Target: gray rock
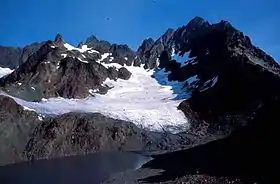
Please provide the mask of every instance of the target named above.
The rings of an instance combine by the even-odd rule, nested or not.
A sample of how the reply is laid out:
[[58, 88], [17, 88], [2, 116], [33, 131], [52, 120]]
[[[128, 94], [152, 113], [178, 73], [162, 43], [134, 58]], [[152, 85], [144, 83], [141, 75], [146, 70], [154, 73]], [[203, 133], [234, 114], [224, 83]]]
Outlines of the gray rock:
[[0, 46], [0, 67], [15, 69], [16, 68], [27, 60], [27, 58], [38, 50], [44, 43], [45, 42], [40, 42], [42, 43], [35, 43], [28, 45], [23, 48], [17, 47], [10, 47]]
[[128, 71], [125, 67], [121, 67], [118, 72], [118, 78], [122, 79], [127, 80], [131, 77], [132, 73]]
[[0, 165], [3, 165], [18, 162], [25, 160], [25, 157], [23, 153], [25, 149], [25, 146], [29, 139], [29, 135], [33, 132], [34, 128], [38, 125], [40, 121], [39, 121], [36, 113], [32, 111], [24, 110], [24, 108], [18, 105], [15, 101], [10, 98], [0, 95], [0, 146]]
[[[57, 35], [55, 42], [49, 41], [44, 44], [40, 49], [28, 58], [28, 60], [12, 73], [4, 78], [0, 79], [0, 85], [10, 94], [26, 100], [37, 101], [42, 98], [55, 97], [59, 96], [67, 98], [83, 98], [89, 96], [89, 89], [100, 89], [99, 91], [107, 92], [108, 88], [103, 88], [102, 83], [108, 78], [115, 80], [119, 76], [126, 80], [130, 77], [131, 73], [123, 68], [119, 72], [112, 68], [107, 69], [101, 64], [95, 61], [101, 58], [100, 54], [86, 52], [84, 53], [74, 50], [69, 51], [63, 46], [65, 42], [61, 36]], [[123, 59], [123, 64], [125, 64], [125, 59]], [[18, 83], [22, 83], [22, 85], [18, 85]]]

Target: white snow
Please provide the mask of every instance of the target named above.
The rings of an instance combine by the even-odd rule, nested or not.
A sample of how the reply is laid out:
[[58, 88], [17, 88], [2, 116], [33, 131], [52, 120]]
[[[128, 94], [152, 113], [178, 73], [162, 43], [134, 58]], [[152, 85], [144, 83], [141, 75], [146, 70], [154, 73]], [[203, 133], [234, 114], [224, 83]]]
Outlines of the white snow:
[[76, 50], [82, 53], [88, 51], [92, 49], [90, 48], [88, 48], [87, 45], [82, 45], [82, 48], [77, 48], [67, 43], [65, 43], [64, 46], [65, 47], [69, 50]]
[[0, 67], [0, 78], [1, 78], [13, 72], [15, 70], [11, 70], [10, 68], [4, 68]]
[[65, 59], [67, 56], [67, 54], [61, 54], [61, 57], [62, 55]]
[[171, 57], [174, 57], [175, 55], [175, 46], [173, 44], [172, 48]]
[[101, 55], [101, 59], [97, 60], [96, 62], [100, 63], [109, 56], [113, 55], [111, 54], [113, 53], [105, 53]]
[[51, 48], [55, 48], [55, 46], [51, 46]]
[[23, 106], [23, 109], [29, 111], [34, 111], [35, 113], [35, 110], [30, 108], [26, 106]]
[[77, 59], [82, 62], [85, 63], [90, 63], [88, 61], [82, 60], [82, 59], [78, 57]]
[[82, 45], [82, 47], [81, 48], [77, 48], [67, 43], [65, 43], [64, 46], [65, 47], [69, 50], [76, 50], [82, 53], [86, 52], [91, 53], [100, 53], [98, 51], [94, 50], [91, 48], [90, 48], [86, 45]]
[[102, 63], [102, 65], [106, 68], [113, 67], [117, 67], [115, 68], [120, 69], [122, 66], [123, 68], [123, 66], [117, 63]]
[[85, 58], [87, 57], [83, 54], [80, 55], [84, 58]]
[[35, 88], [33, 87], [30, 88], [33, 90], [35, 90]]
[[[188, 122], [183, 112], [177, 109], [178, 106], [182, 99], [177, 97], [181, 95], [189, 95], [181, 90], [183, 83], [171, 82], [166, 81], [167, 77], [167, 73], [161, 70], [155, 72], [155, 78], [151, 77], [155, 71], [151, 70], [148, 71], [143, 68], [130, 66], [126, 68], [133, 74], [129, 80], [122, 80], [112, 81], [108, 79], [104, 82], [104, 85], [113, 86], [113, 88], [109, 90], [107, 94], [103, 95], [94, 92], [94, 90], [89, 90], [89, 93], [94, 94], [94, 97], [90, 96], [85, 99], [75, 99], [53, 98], [39, 102], [29, 102], [13, 97], [17, 103], [31, 109], [35, 109], [38, 114], [47, 115], [58, 115], [70, 112], [98, 112], [106, 116], [118, 119], [125, 120], [135, 123], [137, 126], [150, 129], [156, 131], [164, 131], [179, 132], [189, 128]], [[156, 81], [157, 77], [162, 77], [160, 81]]]
[[126, 57], [123, 58], [126, 60], [128, 60], [128, 58]]
[[18, 85], [21, 86], [23, 84], [19, 82]]
[[38, 118], [40, 121], [43, 121], [43, 117], [39, 115]]
[[160, 63], [160, 61], [158, 57], [156, 60], [156, 66], [158, 67]]
[[114, 60], [114, 57], [109, 57], [109, 60], [110, 62]]
[[93, 95], [100, 90], [97, 89], [93, 89], [95, 90], [92, 89], [89, 89], [89, 93], [92, 95]]
[[87, 52], [90, 53], [96, 53], [100, 54], [101, 53], [95, 50], [91, 50]]

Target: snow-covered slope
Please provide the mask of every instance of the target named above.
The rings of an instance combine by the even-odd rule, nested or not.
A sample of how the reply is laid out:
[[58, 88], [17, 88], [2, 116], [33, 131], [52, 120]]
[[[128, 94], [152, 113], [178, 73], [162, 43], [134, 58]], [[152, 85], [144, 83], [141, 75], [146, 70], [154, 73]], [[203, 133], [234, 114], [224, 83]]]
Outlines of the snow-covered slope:
[[0, 66], [0, 78], [13, 72], [14, 71], [9, 68], [1, 68]]
[[[146, 70], [142, 67], [125, 66], [132, 74], [131, 78], [128, 80], [119, 79], [115, 81], [107, 79], [103, 84], [114, 88], [109, 90], [107, 94], [103, 95], [95, 93], [93, 89], [89, 91], [94, 95], [84, 99], [75, 99], [55, 98], [45, 99], [40, 102], [29, 102], [15, 98], [16, 102], [29, 109], [33, 109], [38, 113], [42, 115], [57, 115], [72, 112], [98, 112], [110, 117], [118, 119], [130, 121], [136, 124], [137, 126], [150, 129], [156, 131], [161, 131], [166, 130], [174, 132], [181, 131], [188, 128], [189, 124], [182, 111], [178, 110], [177, 107], [182, 100], [176, 100], [178, 95], [182, 95], [186, 96], [189, 95], [172, 89], [182, 87], [183, 83], [174, 82], [174, 84], [167, 82], [163, 84], [163, 80], [167, 79], [162, 71]], [[160, 75], [162, 86], [157, 80], [157, 75]], [[151, 76], [155, 74], [155, 78]]]

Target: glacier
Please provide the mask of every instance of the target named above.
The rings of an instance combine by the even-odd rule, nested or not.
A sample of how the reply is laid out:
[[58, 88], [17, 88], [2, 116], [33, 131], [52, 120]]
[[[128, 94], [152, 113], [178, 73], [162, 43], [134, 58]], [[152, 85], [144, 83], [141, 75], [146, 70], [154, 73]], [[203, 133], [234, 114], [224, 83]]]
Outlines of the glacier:
[[[31, 109], [37, 112], [42, 117], [59, 115], [71, 112], [96, 112], [112, 118], [119, 119], [131, 122], [142, 128], [154, 131], [166, 131], [175, 133], [189, 129], [189, 123], [183, 112], [177, 109], [179, 103], [183, 101], [183, 99], [175, 97], [183, 94], [175, 93], [173, 88], [176, 87], [177, 92], [181, 85], [182, 89], [183, 83], [173, 82], [173, 84], [167, 81], [165, 84], [160, 84], [154, 75], [160, 75], [162, 80], [167, 80], [167, 77], [163, 77], [161, 76], [169, 74], [162, 71], [152, 70], [146, 70], [142, 67], [125, 66], [132, 74], [131, 78], [127, 80], [118, 79], [117, 81], [107, 79], [103, 84], [112, 87], [105, 95], [99, 94], [91, 90], [88, 97], [84, 99], [79, 99], [51, 98], [42, 100], [39, 102], [30, 102], [10, 96], [12, 98], [19, 104], [27, 109]], [[186, 90], [181, 90], [181, 93], [187, 94]]]

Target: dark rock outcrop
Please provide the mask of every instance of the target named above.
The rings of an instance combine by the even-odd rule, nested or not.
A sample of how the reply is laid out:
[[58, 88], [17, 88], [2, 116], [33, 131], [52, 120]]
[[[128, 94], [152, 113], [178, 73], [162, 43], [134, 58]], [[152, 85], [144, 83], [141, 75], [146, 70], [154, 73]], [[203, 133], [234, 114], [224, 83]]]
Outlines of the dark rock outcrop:
[[118, 72], [118, 78], [126, 80], [128, 80], [132, 74], [132, 73], [127, 70], [126, 68], [122, 67], [121, 67]]
[[26, 143], [28, 142], [29, 136], [32, 132], [34, 128], [38, 125], [40, 121], [39, 121], [35, 112], [27, 110], [20, 106], [13, 100], [11, 98], [0, 95], [0, 146], [0, 165], [3, 165], [12, 163], [19, 162], [25, 159], [24, 155], [22, 153], [24, 152]]
[[152, 39], [144, 40], [141, 46], [139, 47], [138, 52], [138, 56], [144, 65], [145, 68], [148, 69], [152, 69], [158, 67], [158, 62], [157, 64], [158, 59], [162, 53], [162, 52], [166, 50], [170, 50], [171, 52], [171, 43], [173, 40], [172, 41], [174, 30], [172, 29], [168, 29], [163, 35], [154, 42]]
[[17, 67], [19, 63], [22, 50], [21, 48], [6, 47], [0, 46], [0, 67], [7, 68], [15, 68]]
[[198, 132], [202, 133], [200, 129], [205, 130], [204, 134], [212, 133], [223, 134], [227, 135], [232, 130], [246, 125], [258, 111], [260, 107], [272, 99], [278, 98], [280, 90], [277, 86], [279, 86], [280, 66], [274, 59], [258, 48], [253, 45], [250, 38], [235, 28], [227, 21], [211, 24], [207, 21], [199, 17], [195, 17], [185, 26], [180, 27], [176, 30], [168, 29], [158, 40], [153, 43], [152, 40], [145, 40], [138, 50], [141, 58], [145, 63], [145, 68], [153, 68], [158, 67], [169, 73], [167, 78], [171, 81], [185, 81], [185, 89], [191, 93], [190, 98], [181, 103], [178, 108], [181, 109], [192, 122], [192, 127], [198, 128]]
[[122, 65], [127, 64], [125, 65], [131, 66], [134, 62], [136, 55], [136, 54], [133, 50], [128, 47], [128, 45], [122, 44], [112, 44], [106, 41], [100, 40], [99, 40], [94, 36], [92, 35], [91, 37], [87, 38], [84, 44], [91, 48], [92, 48], [98, 51], [102, 54], [107, 53], [111, 53], [110, 57], [112, 57], [111, 61], [108, 62], [113, 63], [118, 63]]
[[[280, 112], [279, 111], [280, 106], [279, 99], [276, 99], [262, 106], [254, 119], [248, 123], [248, 125], [235, 131], [227, 138], [215, 141], [186, 150], [185, 150], [159, 155], [154, 156], [155, 159], [146, 164], [144, 167], [152, 169], [163, 169], [164, 171], [161, 176], [157, 176], [146, 178], [145, 181], [161, 182], [178, 178], [183, 177], [187, 179], [199, 174], [203, 180], [212, 177], [218, 178], [223, 177], [235, 181], [240, 181], [236, 183], [274, 183], [278, 177], [275, 173], [279, 152], [276, 145], [278, 144], [279, 140], [277, 136], [278, 131], [274, 126], [277, 121], [275, 114]], [[202, 182], [205, 183], [212, 183], [210, 182]]]
[[184, 46], [182, 52], [190, 52], [190, 56], [195, 60], [180, 68], [176, 68], [171, 76], [172, 80], [185, 80], [194, 75], [196, 75], [198, 79], [191, 98], [183, 103], [189, 103], [189, 107], [194, 111], [197, 112], [202, 119], [210, 123], [210, 129], [214, 128], [216, 130], [223, 132], [229, 131], [231, 127], [237, 128], [246, 125], [258, 112], [259, 108], [275, 98], [279, 98], [280, 87], [276, 87], [280, 85], [279, 71], [280, 67], [272, 58], [259, 49], [252, 45], [248, 37], [244, 36], [241, 32], [232, 27], [228, 22], [222, 21], [222, 22], [203, 28], [205, 33], [194, 38]]
[[17, 68], [19, 66], [26, 61], [28, 57], [37, 51], [44, 43], [45, 42], [40, 42], [42, 43], [33, 43], [22, 48], [18, 47], [8, 47], [0, 46], [0, 67], [8, 68], [13, 69]]
[[[36, 101], [42, 98], [55, 97], [59, 96], [69, 98], [83, 98], [89, 95], [89, 90], [97, 90], [106, 92], [108, 89], [101, 84], [108, 78], [114, 80], [115, 80], [119, 77], [126, 80], [130, 78], [131, 73], [127, 69], [121, 68], [119, 71], [110, 67], [107, 68], [100, 62], [101, 56], [97, 51], [80, 51], [76, 49], [69, 50], [65, 46], [65, 42], [59, 33], [56, 37], [54, 42], [48, 41], [36, 52], [30, 56], [26, 62], [24, 63], [12, 73], [5, 77], [0, 79], [0, 84], [9, 94], [28, 100]], [[127, 46], [123, 46], [123, 47], [115, 45], [111, 55], [114, 59], [127, 56], [122, 64], [129, 64], [126, 62], [131, 61], [132, 57], [133, 56], [123, 55], [130, 50]], [[124, 49], [124, 54], [118, 49], [120, 48]]]

